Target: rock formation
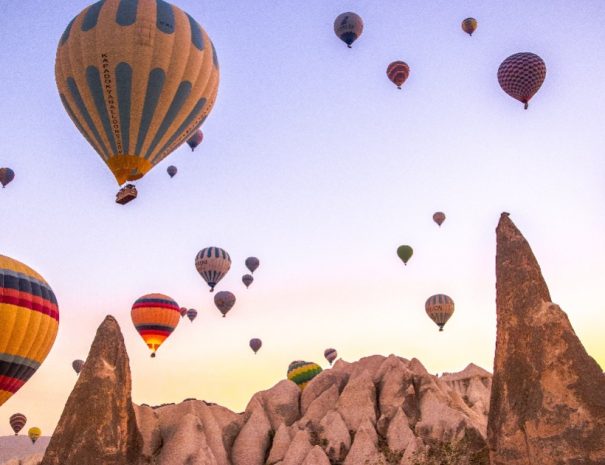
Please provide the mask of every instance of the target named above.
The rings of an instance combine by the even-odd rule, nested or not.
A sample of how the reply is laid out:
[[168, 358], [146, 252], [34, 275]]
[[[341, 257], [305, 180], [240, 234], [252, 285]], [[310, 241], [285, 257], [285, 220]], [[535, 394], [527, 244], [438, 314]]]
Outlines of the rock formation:
[[497, 336], [491, 404], [488, 425], [488, 440], [492, 465], [605, 465], [605, 378], [599, 365], [586, 352], [576, 335], [565, 313], [552, 300], [538, 264], [527, 242], [509, 218], [504, 212], [497, 227], [497, 252], [496, 265], [497, 287]]
[[46, 451], [41, 465], [135, 465], [139, 463], [143, 442], [136, 421], [135, 413], [131, 400], [131, 377], [128, 358], [122, 335], [117, 321], [108, 315], [98, 329], [87, 359], [76, 384], [68, 399], [64, 410]]

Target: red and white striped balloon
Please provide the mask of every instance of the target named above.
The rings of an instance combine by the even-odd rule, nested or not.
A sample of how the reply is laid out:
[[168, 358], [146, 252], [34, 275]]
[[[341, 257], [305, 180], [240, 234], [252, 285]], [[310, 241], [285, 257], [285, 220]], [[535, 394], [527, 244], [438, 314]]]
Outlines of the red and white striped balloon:
[[387, 68], [386, 72], [389, 79], [396, 85], [398, 89], [401, 89], [401, 85], [406, 81], [409, 76], [410, 71], [409, 67], [405, 62], [401, 61], [393, 61]]

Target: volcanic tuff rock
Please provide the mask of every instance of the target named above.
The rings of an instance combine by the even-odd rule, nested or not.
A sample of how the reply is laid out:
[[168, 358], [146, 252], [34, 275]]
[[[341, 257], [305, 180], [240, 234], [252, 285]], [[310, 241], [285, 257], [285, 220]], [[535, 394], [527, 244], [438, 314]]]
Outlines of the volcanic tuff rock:
[[552, 300], [538, 264], [527, 242], [506, 214], [502, 214], [497, 230], [497, 251], [496, 264], [497, 286], [497, 337], [488, 431], [491, 465], [601, 465], [605, 464], [605, 378], [599, 365], [586, 352], [576, 335], [565, 313]]

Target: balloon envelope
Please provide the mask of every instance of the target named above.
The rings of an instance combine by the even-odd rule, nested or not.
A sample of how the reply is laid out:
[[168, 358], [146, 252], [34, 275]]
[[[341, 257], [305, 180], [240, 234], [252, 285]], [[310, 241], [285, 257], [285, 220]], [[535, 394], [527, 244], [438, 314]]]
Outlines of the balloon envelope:
[[350, 49], [352, 45], [359, 37], [363, 31], [363, 21], [361, 17], [355, 13], [351, 12], [346, 12], [339, 15], [334, 22], [334, 32]]
[[231, 310], [234, 305], [236, 301], [236, 298], [234, 294], [228, 291], [222, 291], [217, 293], [214, 297], [214, 301], [216, 306], [223, 315], [224, 318], [227, 313]]
[[398, 257], [403, 261], [404, 265], [407, 265], [407, 263], [412, 256], [413, 254], [413, 248], [408, 245], [402, 245], [398, 247], [397, 252]]
[[0, 255], [0, 406], [4, 403], [26, 383], [40, 366], [48, 354], [56, 338], [59, 322], [59, 310], [56, 298], [48, 283], [35, 271], [19, 261]]
[[203, 134], [200, 128], [194, 132], [194, 133], [187, 141], [187, 143], [191, 149], [193, 152], [197, 146], [200, 145], [203, 140]]
[[259, 267], [260, 263], [259, 259], [255, 257], [249, 257], [245, 260], [245, 264], [249, 271], [252, 273]]
[[249, 345], [250, 347], [254, 352], [256, 354], [258, 350], [262, 347], [262, 342], [261, 340], [257, 338], [254, 338], [249, 341]]
[[210, 292], [212, 292], [217, 283], [220, 281], [229, 270], [231, 265], [231, 259], [228, 253], [223, 249], [216, 247], [209, 247], [199, 251], [195, 259], [195, 265], [198, 272], [210, 287]]
[[78, 129], [107, 165], [119, 184], [139, 179], [183, 143], [190, 134], [202, 124], [214, 105], [219, 83], [219, 68], [215, 48], [203, 28], [190, 16], [179, 8], [164, 1], [149, 0], [127, 1], [109, 0], [97, 2], [86, 8], [69, 23], [59, 42], [55, 65], [55, 77], [61, 100], [66, 111]]
[[157, 350], [176, 328], [180, 320], [180, 308], [176, 302], [171, 298], [163, 294], [155, 293], [151, 293], [143, 296], [136, 300], [131, 309], [131, 317], [134, 325], [137, 331], [152, 352], [151, 356], [154, 357]]
[[433, 221], [439, 225], [440, 227], [446, 218], [445, 214], [442, 212], [435, 212], [433, 216]]
[[409, 66], [405, 62], [401, 61], [393, 61], [387, 68], [387, 77], [400, 89], [403, 84], [409, 76]]
[[189, 320], [192, 322], [196, 319], [198, 313], [197, 310], [193, 309], [188, 309], [190, 310], [187, 310], [186, 314]]
[[475, 31], [477, 27], [477, 20], [474, 18], [470, 17], [463, 20], [461, 26], [464, 32], [465, 32], [471, 36]]
[[246, 274], [242, 276], [242, 281], [245, 285], [247, 289], [249, 286], [254, 280], [253, 276], [249, 274]]
[[12, 169], [8, 168], [0, 168], [0, 184], [2, 184], [3, 189], [7, 185], [14, 179], [15, 175], [14, 171]]
[[37, 439], [41, 436], [42, 433], [40, 428], [36, 427], [33, 427], [28, 430], [28, 436], [32, 442], [33, 443], [35, 443]]
[[77, 374], [79, 374], [84, 364], [84, 362], [85, 361], [77, 359], [79, 360], [74, 360], [72, 363], [72, 367]]
[[183, 307], [181, 307], [180, 312], [181, 318], [185, 317], [186, 316], [188, 311], [187, 308]]
[[172, 165], [167, 168], [167, 172], [171, 178], [175, 176], [176, 175], [178, 170], [177, 169], [175, 166]]
[[336, 349], [332, 348], [329, 348], [324, 351], [324, 356], [330, 364], [331, 365], [336, 359], [338, 355]]
[[543, 60], [537, 55], [532, 53], [525, 52], [515, 54], [510, 56], [503, 61], [498, 70], [498, 81], [501, 87], [507, 94], [523, 103], [526, 110], [528, 107], [528, 103], [540, 88], [545, 80], [546, 74], [546, 66]]
[[427, 300], [425, 304], [425, 310], [429, 317], [439, 326], [441, 332], [444, 326], [454, 312], [454, 302], [449, 296], [442, 294], [437, 294], [430, 297]]
[[19, 435], [18, 434], [25, 425], [27, 421], [27, 420], [26, 416], [20, 413], [14, 413], [9, 419], [9, 423], [15, 434], [15, 435]]
[[322, 371], [322, 368], [316, 363], [297, 360], [289, 364], [287, 374], [287, 378], [297, 384], [302, 391], [310, 381]]

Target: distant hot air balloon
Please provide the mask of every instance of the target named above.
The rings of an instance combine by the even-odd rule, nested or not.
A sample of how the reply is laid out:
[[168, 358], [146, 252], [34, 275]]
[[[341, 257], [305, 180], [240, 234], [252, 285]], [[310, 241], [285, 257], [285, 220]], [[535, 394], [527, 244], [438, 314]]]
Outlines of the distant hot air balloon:
[[4, 188], [14, 179], [15, 175], [14, 171], [12, 169], [8, 168], [4, 167], [6, 168], [0, 168], [0, 185], [1, 183], [3, 188]]
[[180, 312], [181, 318], [182, 318], [186, 316], [188, 311], [187, 308], [183, 307], [180, 308]]
[[529, 100], [533, 97], [543, 84], [546, 76], [546, 66], [543, 60], [536, 54], [526, 52], [524, 53], [518, 53], [510, 56], [503, 61], [498, 70], [498, 81], [501, 87], [507, 94], [523, 103], [525, 109], [527, 109]]
[[398, 257], [403, 261], [404, 265], [407, 265], [407, 263], [412, 256], [413, 254], [413, 248], [408, 245], [402, 245], [398, 247], [397, 252]]
[[172, 178], [176, 175], [178, 170], [177, 170], [176, 166], [170, 165], [167, 169], [167, 173], [169, 174], [170, 178]]
[[150, 357], [154, 357], [157, 350], [176, 328], [179, 322], [180, 308], [176, 302], [171, 298], [163, 294], [155, 293], [151, 293], [143, 296], [136, 300], [132, 307], [131, 313], [131, 317], [136, 329], [152, 352]]
[[461, 26], [464, 32], [465, 32], [471, 36], [473, 34], [477, 27], [477, 20], [474, 18], [470, 17], [463, 20]]
[[77, 374], [79, 374], [84, 364], [84, 362], [85, 361], [77, 359], [79, 360], [74, 360], [72, 363], [72, 367]]
[[219, 83], [219, 69], [215, 48], [203, 28], [190, 16], [179, 8], [165, 1], [148, 0], [128, 1], [99, 1], [86, 8], [70, 22], [60, 40], [56, 54], [55, 77], [61, 100], [66, 111], [78, 129], [107, 165], [120, 185], [140, 178], [182, 144], [191, 133], [202, 124], [214, 105]]
[[242, 281], [245, 285], [247, 289], [251, 283], [252, 284], [254, 280], [253, 276], [249, 274], [246, 274], [242, 276]]
[[198, 272], [200, 274], [210, 287], [210, 292], [213, 292], [216, 285], [224, 276], [229, 271], [231, 264], [231, 260], [229, 254], [223, 249], [216, 247], [209, 247], [199, 251], [195, 259], [195, 265]]
[[355, 13], [351, 12], [347, 12], [339, 15], [334, 22], [334, 30], [336, 34], [341, 40], [347, 44], [348, 48], [352, 48], [352, 44], [359, 38], [363, 31], [363, 21], [361, 17]]
[[193, 152], [197, 146], [200, 145], [203, 140], [203, 134], [200, 128], [193, 133], [193, 134], [187, 141], [187, 143], [191, 149]]
[[442, 212], [439, 211], [439, 212], [434, 213], [433, 217], [433, 221], [438, 224], [439, 228], [445, 220], [446, 219], [446, 215]]
[[196, 309], [190, 308], [192, 309], [187, 310], [186, 314], [189, 320], [192, 322], [196, 319], [198, 313]]
[[15, 434], [16, 437], [20, 431], [25, 425], [27, 421], [27, 420], [26, 416], [20, 413], [14, 413], [9, 419], [9, 423]]
[[324, 351], [324, 356], [328, 361], [331, 366], [338, 356], [336, 349], [332, 348], [329, 348]]
[[249, 341], [249, 344], [250, 348], [254, 351], [255, 355], [262, 346], [262, 342], [261, 339], [255, 338], [254, 338]]
[[409, 66], [405, 62], [401, 61], [393, 61], [387, 68], [386, 72], [389, 79], [400, 89], [403, 84], [407, 79], [410, 71]]
[[259, 259], [255, 257], [248, 257], [245, 261], [246, 266], [252, 274], [253, 274], [255, 270], [259, 267], [260, 263]]
[[297, 384], [302, 391], [310, 381], [322, 371], [322, 368], [316, 363], [297, 360], [289, 364], [287, 375], [287, 378]]
[[236, 298], [234, 294], [228, 291], [222, 291], [217, 293], [214, 297], [214, 301], [216, 306], [223, 315], [224, 318], [228, 312], [229, 312], [236, 302]]
[[56, 297], [47, 282], [35, 271], [19, 261], [0, 255], [0, 406], [4, 403], [26, 383], [40, 366], [48, 354], [56, 338], [59, 322], [59, 311]]
[[33, 427], [28, 430], [28, 435], [33, 445], [41, 435], [42, 433], [40, 428], [37, 427]]
[[440, 327], [439, 331], [443, 331], [443, 327], [452, 315], [454, 311], [454, 302], [449, 296], [442, 294], [437, 294], [430, 297], [427, 300], [425, 304], [425, 309], [428, 316]]

